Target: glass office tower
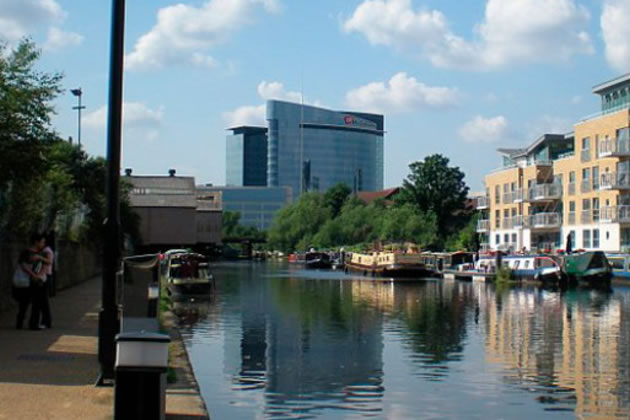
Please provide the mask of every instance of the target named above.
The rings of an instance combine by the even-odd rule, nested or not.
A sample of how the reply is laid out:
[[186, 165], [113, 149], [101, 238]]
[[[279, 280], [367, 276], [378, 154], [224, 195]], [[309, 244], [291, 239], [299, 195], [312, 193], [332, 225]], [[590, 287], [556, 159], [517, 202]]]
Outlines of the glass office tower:
[[324, 191], [342, 181], [355, 191], [377, 191], [383, 189], [383, 161], [384, 119], [383, 115], [331, 110], [270, 99], [267, 103], [268, 137], [267, 180], [269, 186], [290, 186], [296, 199], [302, 191], [317, 190]]
[[226, 185], [235, 186], [267, 186], [267, 128], [263, 127], [247, 126], [231, 127], [232, 135], [226, 135]]

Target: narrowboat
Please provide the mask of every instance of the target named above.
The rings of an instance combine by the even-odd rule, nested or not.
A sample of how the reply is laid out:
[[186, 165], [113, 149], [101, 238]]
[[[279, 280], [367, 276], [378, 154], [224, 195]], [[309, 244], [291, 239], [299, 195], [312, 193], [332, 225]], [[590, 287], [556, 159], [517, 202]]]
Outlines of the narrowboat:
[[[559, 261], [552, 257], [547, 255], [524, 255], [512, 255], [502, 256], [501, 261], [501, 265], [510, 269], [512, 278], [517, 281], [551, 283], [559, 283], [563, 281], [563, 276], [562, 267]], [[497, 260], [496, 255], [482, 255], [474, 264], [466, 262], [444, 271], [445, 278], [452, 278], [464, 280], [483, 281], [493, 281], [496, 276], [497, 266], [496, 268]]]
[[323, 252], [314, 251], [310, 251], [306, 253], [304, 260], [305, 267], [311, 269], [328, 269], [332, 268], [333, 263], [330, 257], [327, 253]]
[[630, 254], [616, 253], [606, 253], [606, 256], [611, 267], [613, 277], [623, 278], [627, 279], [630, 278]]
[[213, 286], [213, 277], [209, 270], [209, 266], [207, 258], [201, 254], [189, 252], [186, 250], [170, 250], [163, 254], [161, 258], [161, 268], [167, 291], [171, 295], [194, 294], [204, 294], [209, 292]]
[[350, 259], [346, 261], [346, 265], [345, 270], [359, 272], [365, 275], [398, 278], [398, 277], [415, 278], [433, 277], [436, 273], [425, 265], [425, 255], [418, 253], [384, 252], [374, 252], [369, 254], [356, 253], [352, 253]]
[[604, 252], [600, 251], [586, 251], [570, 254], [564, 256], [563, 267], [564, 272], [567, 276], [570, 284], [586, 285], [592, 287], [609, 286], [613, 275], [613, 271]]

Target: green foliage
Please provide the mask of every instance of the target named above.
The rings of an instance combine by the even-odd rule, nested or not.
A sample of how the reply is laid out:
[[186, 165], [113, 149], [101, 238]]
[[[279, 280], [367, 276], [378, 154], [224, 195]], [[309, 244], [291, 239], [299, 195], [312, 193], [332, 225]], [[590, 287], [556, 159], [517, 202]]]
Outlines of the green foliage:
[[52, 102], [61, 91], [61, 84], [62, 75], [58, 73], [44, 73], [36, 71], [34, 67], [40, 55], [33, 42], [29, 40], [24, 40], [13, 50], [8, 52], [6, 44], [0, 44], [0, 190], [8, 189], [8, 181], [15, 180], [32, 179], [34, 175], [40, 175], [48, 168], [44, 152], [46, 145], [58, 137], [50, 125], [50, 117], [53, 111]]
[[468, 188], [464, 181], [464, 173], [457, 167], [449, 167], [449, 159], [439, 154], [435, 154], [427, 157], [422, 161], [413, 162], [409, 166], [411, 172], [403, 182], [403, 187], [400, 194], [396, 197], [396, 201], [401, 204], [409, 203], [415, 206], [423, 212], [432, 212], [435, 216], [439, 238], [444, 238], [459, 228], [462, 224], [457, 215], [465, 210]]
[[496, 284], [505, 284], [509, 283], [512, 279], [512, 272], [510, 268], [506, 266], [502, 266], [497, 269], [496, 274], [495, 280]]
[[460, 230], [449, 237], [445, 246], [446, 250], [451, 251], [466, 250], [473, 253], [479, 249], [479, 237], [476, 230], [477, 222], [479, 219], [479, 214], [475, 214], [470, 219], [468, 223]]
[[[62, 75], [58, 73], [45, 73], [34, 69], [40, 54], [31, 40], [24, 40], [12, 51], [7, 51], [6, 44], [0, 44], [0, 195], [3, 199], [0, 205], [0, 232], [16, 238], [24, 238], [33, 230], [54, 230], [62, 237], [84, 240], [96, 246], [101, 245], [101, 231], [105, 213], [105, 184], [106, 164], [104, 158], [91, 158], [77, 146], [61, 140], [49, 124], [53, 111], [52, 101], [62, 92], [61, 85]], [[129, 207], [128, 196], [129, 186], [121, 185], [121, 221], [124, 232], [134, 241], [138, 238], [139, 218]], [[77, 232], [71, 231], [83, 217], [85, 222]]]
[[277, 214], [269, 231], [268, 242], [270, 247], [288, 252], [296, 250], [305, 250], [311, 247], [320, 248], [330, 248], [368, 243], [372, 243], [378, 240], [392, 242], [410, 241], [418, 244], [422, 247], [429, 247], [436, 242], [437, 236], [435, 217], [431, 212], [422, 212], [410, 204], [389, 208], [385, 206], [381, 199], [368, 205], [354, 197], [347, 197], [336, 218], [332, 216], [333, 212], [326, 199], [327, 194], [310, 193], [301, 196], [299, 200], [282, 210]]
[[315, 192], [302, 194], [296, 202], [282, 209], [277, 213], [271, 226], [268, 232], [268, 242], [276, 249], [287, 251], [298, 249], [303, 250], [313, 245], [312, 241], [319, 230], [331, 217], [330, 209], [325, 205], [323, 194]]
[[324, 195], [324, 200], [325, 204], [330, 208], [331, 214], [333, 218], [338, 216], [344, 204], [352, 192], [352, 190], [344, 183], [339, 183], [327, 190]]
[[222, 211], [222, 235], [224, 238], [229, 237], [242, 237], [259, 239], [260, 238], [264, 238], [265, 233], [252, 226], [245, 226], [240, 224], [240, 213], [233, 211]]

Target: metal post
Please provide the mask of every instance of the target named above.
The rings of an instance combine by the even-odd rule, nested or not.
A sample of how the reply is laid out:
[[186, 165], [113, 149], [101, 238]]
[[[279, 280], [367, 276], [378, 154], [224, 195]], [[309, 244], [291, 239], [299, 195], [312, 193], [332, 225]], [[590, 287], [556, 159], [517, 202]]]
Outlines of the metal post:
[[71, 90], [72, 94], [78, 97], [78, 106], [74, 106], [72, 109], [78, 110], [78, 144], [80, 149], [81, 143], [81, 110], [86, 108], [84, 107], [86, 106], [82, 106], [82, 90], [80, 87], [77, 89], [73, 89]]
[[103, 273], [102, 288], [102, 307], [99, 315], [99, 360], [101, 367], [100, 384], [105, 380], [112, 380], [114, 376], [115, 346], [115, 336], [118, 331], [118, 326], [116, 296], [116, 275], [119, 267], [120, 255], [120, 238], [119, 185], [121, 150], [122, 111], [123, 77], [124, 33], [125, 0], [113, 0], [112, 17], [108, 119], [107, 154], [107, 213], [105, 221]]

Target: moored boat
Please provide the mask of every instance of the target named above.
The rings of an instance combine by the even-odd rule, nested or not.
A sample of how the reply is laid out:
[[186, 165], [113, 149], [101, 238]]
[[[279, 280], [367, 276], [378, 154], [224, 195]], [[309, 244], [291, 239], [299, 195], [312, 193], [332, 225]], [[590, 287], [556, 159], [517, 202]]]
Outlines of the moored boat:
[[[545, 284], [552, 284], [561, 283], [563, 279], [562, 267], [559, 261], [548, 255], [542, 255], [516, 254], [501, 256], [501, 266], [509, 269], [511, 278], [516, 281], [533, 282], [541, 282]], [[497, 270], [497, 259], [496, 255], [483, 255], [473, 264], [469, 262], [465, 262], [457, 265], [444, 271], [444, 277], [463, 280], [484, 281], [492, 281], [495, 279]]]
[[611, 267], [613, 277], [623, 278], [627, 279], [630, 278], [630, 254], [622, 253], [605, 253]]
[[306, 268], [315, 269], [328, 269], [332, 268], [333, 263], [330, 257], [327, 253], [323, 252], [315, 251], [310, 251], [306, 253], [304, 261]]
[[206, 257], [200, 254], [189, 252], [185, 250], [171, 250], [163, 254], [161, 263], [163, 279], [166, 283], [166, 287], [169, 294], [179, 295], [184, 294], [203, 294], [207, 293], [212, 289], [213, 283], [213, 278], [209, 271], [209, 265]]
[[381, 252], [374, 252], [370, 254], [352, 253], [350, 259], [346, 261], [346, 270], [350, 270], [360, 272], [366, 275], [388, 277], [396, 277], [421, 278], [435, 276], [436, 273], [425, 265], [423, 254], [417, 253]]
[[567, 276], [570, 284], [577, 284], [586, 285], [594, 287], [601, 287], [609, 286], [613, 273], [612, 269], [604, 252], [600, 251], [587, 251], [565, 255], [563, 263], [563, 271]]

